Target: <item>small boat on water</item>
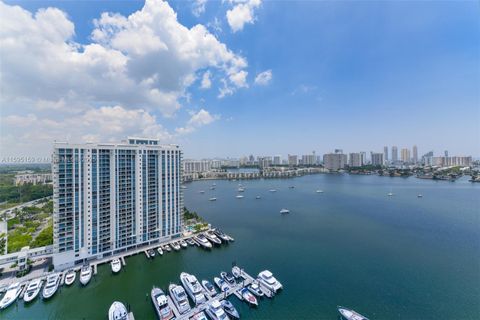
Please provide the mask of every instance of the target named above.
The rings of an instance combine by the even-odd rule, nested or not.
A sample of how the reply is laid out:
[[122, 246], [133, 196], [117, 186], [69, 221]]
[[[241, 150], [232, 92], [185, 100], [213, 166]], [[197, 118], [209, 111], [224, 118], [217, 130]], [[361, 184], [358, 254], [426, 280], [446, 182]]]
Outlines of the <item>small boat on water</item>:
[[251, 305], [258, 306], [258, 302], [256, 298], [247, 288], [243, 288], [238, 291], [241, 295], [244, 300]]
[[257, 195], [255, 199], [262, 199], [260, 198], [262, 197]]
[[294, 186], [289, 186], [289, 189], [294, 189], [296, 187]]
[[245, 190], [245, 188], [241, 187], [239, 189], [238, 187], [238, 192], [244, 192]]
[[209, 201], [215, 201], [218, 199], [215, 197], [211, 197], [213, 198], [209, 198]]
[[337, 308], [342, 318], [342, 319], [349, 320], [369, 320], [368, 318], [360, 314], [355, 311], [344, 307], [338, 306]]
[[232, 273], [228, 272], [221, 271], [220, 275], [224, 281], [225, 280], [229, 285], [235, 285], [236, 283], [235, 279]]
[[11, 305], [12, 303], [16, 301], [16, 300], [20, 294], [23, 287], [21, 286], [19, 282], [14, 283], [9, 285], [5, 294], [1, 300], [0, 303], [0, 309], [4, 309]]
[[73, 284], [76, 278], [76, 274], [75, 270], [72, 269], [68, 271], [65, 277], [65, 281], [64, 279], [66, 285], [69, 286]]
[[156, 311], [157, 315], [160, 320], [167, 320], [172, 319], [174, 318], [174, 314], [172, 310], [168, 305], [168, 299], [167, 297], [162, 290], [156, 287], [153, 287], [151, 291], [151, 299]]
[[320, 190], [316, 190], [316, 193], [324, 193], [324, 191], [319, 189]]
[[153, 249], [149, 249], [148, 252], [148, 253], [150, 257], [150, 258], [154, 258], [155, 256], [155, 251]]
[[60, 283], [60, 274], [56, 273], [48, 276], [47, 279], [46, 283], [43, 289], [42, 294], [43, 299], [48, 299], [50, 298], [54, 295], [58, 288]]
[[209, 317], [213, 320], [229, 320], [229, 318], [223, 309], [221, 304], [218, 300], [214, 300], [207, 306], [206, 311]]
[[237, 266], [233, 266], [232, 269], [232, 273], [235, 278], [237, 278], [241, 277], [242, 273], [242, 270]]
[[186, 241], [182, 239], [182, 240], [179, 241], [180, 244], [182, 248], [187, 248], [188, 246], [187, 242]]
[[277, 280], [269, 270], [264, 270], [258, 274], [258, 279], [262, 284], [275, 293], [279, 290], [283, 288], [282, 284]]
[[251, 285], [248, 286], [248, 290], [258, 297], [260, 297], [264, 296], [264, 293], [261, 288], [258, 281], [256, 280], [254, 281], [253, 281]]
[[270, 189], [269, 192], [273, 192], [271, 193], [278, 191], [275, 189]]
[[116, 301], [114, 301], [110, 307], [108, 313], [108, 319], [111, 320], [128, 320], [129, 318], [127, 309], [123, 303]]
[[202, 280], [201, 282], [202, 286], [207, 293], [208, 294], [213, 297], [214, 296], [218, 293], [217, 292], [214, 286], [207, 280]]
[[225, 292], [229, 290], [229, 285], [222, 279], [218, 277], [214, 277], [214, 281], [218, 288], [223, 292]]
[[163, 250], [160, 246], [159, 248], [158, 246], [157, 251], [159, 255], [163, 255]]
[[179, 251], [181, 249], [180, 245], [176, 242], [172, 242], [174, 243], [171, 243], [171, 245], [175, 251]]
[[175, 284], [170, 284], [169, 288], [169, 292], [171, 297], [179, 312], [181, 314], [188, 312], [191, 308], [189, 304], [187, 296], [183, 287], [180, 286]]
[[36, 279], [32, 280], [31, 280], [28, 285], [24, 294], [23, 299], [25, 302], [29, 302], [35, 299], [38, 295], [41, 289], [42, 284], [43, 280], [39, 278]]
[[390, 191], [387, 195], [389, 196], [393, 196], [394, 194], [391, 192]]
[[111, 262], [111, 269], [113, 273], [117, 273], [120, 272], [122, 264], [121, 263], [120, 259], [113, 259]]
[[195, 276], [187, 273], [183, 271], [180, 275], [180, 279], [185, 289], [186, 289], [187, 293], [195, 304], [198, 305], [206, 302], [207, 300], [203, 292], [202, 286], [200, 284]]
[[85, 286], [86, 285], [88, 284], [91, 279], [92, 275], [92, 270], [90, 265], [83, 265], [80, 272], [80, 283]]
[[286, 214], [290, 213], [290, 210], [284, 208], [280, 210], [281, 215], [282, 214]]
[[209, 190], [215, 190], [215, 187], [213, 186], [209, 188], [211, 189]]
[[221, 244], [222, 242], [215, 234], [213, 231], [209, 230], [210, 231], [206, 231], [205, 234], [206, 238], [211, 242], [215, 244]]
[[418, 194], [417, 196], [418, 198], [422, 198], [424, 196], [422, 194]]
[[230, 241], [229, 237], [225, 233], [218, 229], [214, 229], [213, 231], [217, 237], [218, 237], [222, 240], [226, 241], [226, 242]]
[[204, 194], [206, 192], [204, 190], [200, 190], [199, 192], [200, 194]]
[[241, 199], [245, 197], [242, 195], [237, 195], [236, 197], [237, 199]]
[[186, 239], [186, 241], [189, 245], [194, 246], [195, 245], [195, 241], [191, 238], [187, 238], [189, 239]]
[[228, 315], [235, 319], [239, 319], [240, 318], [240, 314], [239, 313], [230, 301], [226, 300], [222, 300], [221, 303], [222, 307], [227, 315]]
[[194, 315], [189, 319], [193, 320], [209, 320], [203, 311], [200, 312]]
[[166, 252], [171, 252], [172, 249], [171, 249], [170, 245], [166, 244], [164, 247], [164, 250], [168, 251]]
[[212, 246], [212, 245], [203, 234], [197, 234], [199, 235], [195, 236], [195, 241], [201, 245], [203, 247], [208, 249], [213, 247]]

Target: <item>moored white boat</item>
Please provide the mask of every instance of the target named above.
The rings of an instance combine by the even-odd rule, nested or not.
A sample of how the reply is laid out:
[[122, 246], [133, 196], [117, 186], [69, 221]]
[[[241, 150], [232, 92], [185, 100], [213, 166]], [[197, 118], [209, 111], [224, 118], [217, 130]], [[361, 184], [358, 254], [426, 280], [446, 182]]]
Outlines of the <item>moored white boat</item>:
[[207, 301], [207, 300], [203, 292], [202, 286], [200, 284], [195, 276], [187, 273], [183, 271], [180, 275], [180, 279], [186, 291], [194, 303], [198, 305], [203, 303]]
[[58, 288], [60, 283], [60, 274], [57, 273], [47, 276], [47, 280], [42, 292], [42, 296], [44, 299], [48, 299], [52, 297], [54, 295]]
[[109, 320], [128, 320], [128, 312], [124, 304], [120, 302], [116, 301], [114, 301], [110, 307], [108, 312], [108, 316]]
[[258, 281], [256, 280], [255, 280], [248, 286], [248, 290], [258, 297], [260, 297], [264, 296], [264, 293], [261, 288]]
[[71, 269], [66, 274], [65, 279], [64, 281], [67, 286], [69, 286], [73, 284], [76, 278], [76, 274], [75, 270]]
[[229, 290], [229, 285], [222, 279], [218, 277], [214, 277], [214, 281], [217, 286], [220, 290], [220, 291], [225, 292]]
[[241, 295], [244, 300], [251, 305], [258, 306], [258, 302], [256, 298], [247, 288], [243, 288], [238, 291]]
[[207, 307], [206, 311], [209, 316], [212, 320], [228, 320], [229, 318], [223, 309], [221, 303], [217, 300], [213, 300]]
[[202, 280], [201, 282], [202, 286], [207, 294], [208, 294], [213, 297], [214, 296], [218, 293], [217, 292], [214, 286], [207, 280]]
[[23, 296], [23, 300], [26, 302], [29, 302], [35, 299], [38, 295], [41, 289], [43, 281], [41, 278], [36, 278], [38, 279], [31, 280], [29, 283]]
[[148, 252], [148, 253], [150, 257], [150, 258], [154, 258], [155, 256], [155, 251], [153, 249], [149, 249]]
[[157, 315], [160, 320], [166, 320], [173, 319], [174, 315], [173, 310], [169, 307], [168, 303], [168, 299], [167, 297], [162, 290], [156, 287], [154, 287], [151, 291], [151, 299], [156, 311]]
[[113, 259], [111, 262], [111, 269], [113, 273], [117, 273], [120, 272], [121, 268], [121, 263], [120, 259]]
[[205, 232], [205, 237], [210, 241], [215, 244], [221, 244], [222, 242], [215, 234], [213, 231], [210, 230]]
[[160, 246], [159, 248], [158, 246], [157, 251], [159, 255], [163, 255], [163, 250]]
[[22, 287], [21, 286], [19, 282], [11, 284], [10, 284], [5, 294], [1, 300], [0, 301], [0, 309], [4, 309], [11, 305], [17, 299], [21, 292]]
[[195, 245], [195, 241], [191, 238], [187, 238], [189, 239], [186, 239], [186, 241], [189, 245], [194, 246]]
[[182, 248], [187, 248], [188, 246], [187, 242], [186, 241], [182, 239], [182, 240], [179, 241], [180, 244]]
[[242, 273], [242, 270], [237, 266], [233, 266], [232, 269], [232, 273], [235, 278], [237, 278], [241, 277]]
[[229, 237], [225, 233], [218, 229], [214, 229], [213, 231], [217, 237], [226, 242], [230, 241]]
[[169, 291], [170, 295], [180, 314], [183, 314], [189, 311], [191, 308], [189, 304], [187, 296], [183, 287], [180, 286], [175, 284], [170, 284], [169, 287]]
[[179, 251], [181, 249], [180, 245], [176, 242], [172, 242], [174, 243], [171, 243], [171, 245], [175, 251]]
[[222, 300], [221, 303], [222, 307], [227, 315], [235, 319], [239, 319], [240, 318], [240, 314], [239, 313], [230, 301], [226, 300]]
[[168, 251], [166, 252], [171, 252], [171, 248], [170, 245], [167, 244], [164, 246], [164, 250]]
[[91, 279], [92, 275], [92, 269], [90, 265], [83, 265], [80, 272], [80, 283], [85, 286], [86, 285], [88, 284]]
[[338, 306], [337, 308], [339, 312], [343, 319], [348, 320], [369, 320], [368, 318], [360, 314], [355, 311], [344, 307]]
[[223, 280], [225, 280], [228, 284], [232, 286], [236, 284], [236, 282], [234, 277], [231, 272], [226, 272], [222, 271], [220, 274]]
[[203, 234], [197, 234], [199, 235], [195, 236], [195, 241], [201, 245], [203, 247], [208, 249], [213, 247], [212, 246], [212, 245]]
[[265, 270], [261, 272], [260, 272], [258, 276], [258, 280], [270, 290], [274, 292], [275, 293], [279, 290], [283, 288], [282, 284], [277, 280], [269, 270]]

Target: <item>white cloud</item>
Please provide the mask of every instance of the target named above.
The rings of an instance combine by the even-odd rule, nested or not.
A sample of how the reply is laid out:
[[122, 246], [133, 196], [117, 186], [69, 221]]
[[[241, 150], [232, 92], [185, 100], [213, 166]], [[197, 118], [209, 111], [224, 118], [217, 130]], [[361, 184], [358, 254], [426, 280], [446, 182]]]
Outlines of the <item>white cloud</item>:
[[191, 116], [185, 127], [176, 128], [176, 133], [181, 135], [195, 131], [196, 129], [206, 125], [210, 124], [219, 119], [220, 119], [220, 115], [212, 115], [207, 111], [204, 109], [202, 109], [197, 112], [190, 112], [190, 116]]
[[[21, 145], [16, 142], [19, 125], [11, 121], [7, 124], [6, 118], [31, 114], [38, 118], [40, 127], [32, 126], [24, 128], [20, 136], [30, 138], [29, 144], [42, 143], [43, 150], [48, 150], [53, 140], [68, 137], [85, 137], [92, 138], [96, 135], [110, 134], [116, 138], [135, 130], [128, 125], [120, 125], [118, 117], [127, 116], [123, 121], [135, 123], [153, 134], [168, 137], [159, 122], [159, 114], [174, 120], [174, 115], [181, 107], [180, 101], [190, 98], [189, 89], [201, 72], [209, 71], [209, 79], [214, 73], [232, 93], [245, 86], [247, 62], [243, 57], [233, 52], [200, 24], [187, 28], [177, 20], [177, 15], [167, 2], [159, 0], [146, 0], [144, 7], [128, 16], [118, 14], [104, 13], [95, 21], [90, 43], [81, 44], [74, 41], [75, 27], [64, 12], [55, 8], [41, 9], [33, 14], [19, 6], [13, 6], [0, 2], [0, 43], [2, 91], [0, 101], [2, 108], [1, 131], [3, 137], [2, 144], [7, 143], [14, 148]], [[104, 130], [93, 129], [88, 125], [83, 129], [75, 124], [73, 115], [80, 117], [96, 116], [100, 119], [109, 119]], [[63, 130], [56, 131], [40, 125], [48, 121], [55, 127], [61, 126]], [[40, 135], [38, 129], [45, 130]], [[89, 123], [100, 121], [92, 119]]]
[[198, 17], [205, 12], [205, 7], [207, 0], [193, 0], [192, 13], [197, 17]]
[[210, 71], [206, 71], [203, 75], [201, 83], [201, 88], [204, 89], [209, 89], [211, 86], [211, 82], [210, 75], [211, 75]]
[[227, 11], [226, 15], [228, 24], [234, 33], [235, 32], [243, 30], [245, 24], [250, 23], [248, 24], [253, 24], [255, 20], [254, 12], [256, 8], [258, 8], [261, 4], [261, 0], [248, 0], [246, 1], [230, 1], [236, 3], [237, 3], [233, 8]]
[[257, 74], [254, 81], [256, 85], [266, 85], [271, 82], [272, 76], [272, 72], [270, 69]]

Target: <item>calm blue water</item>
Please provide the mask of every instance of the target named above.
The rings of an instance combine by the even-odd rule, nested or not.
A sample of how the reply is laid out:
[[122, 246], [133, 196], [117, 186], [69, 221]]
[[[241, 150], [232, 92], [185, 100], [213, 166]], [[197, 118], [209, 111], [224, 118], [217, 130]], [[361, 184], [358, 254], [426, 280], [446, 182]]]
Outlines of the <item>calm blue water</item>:
[[[126, 268], [117, 277], [110, 274], [109, 266], [101, 266], [95, 280], [86, 287], [63, 288], [50, 302], [37, 301], [25, 308], [22, 301], [0, 314], [1, 319], [41, 319], [45, 318], [82, 319], [103, 319], [113, 299], [130, 303], [137, 319], [149, 319], [154, 317], [153, 309], [146, 295], [154, 284], [166, 288], [171, 281], [179, 282], [178, 277], [181, 271], [193, 272], [199, 279], [212, 278], [235, 261], [253, 275], [268, 267], [284, 285], [284, 291], [272, 300], [262, 300], [258, 309], [251, 309], [234, 298], [230, 298], [240, 311], [243, 319], [337, 319], [336, 305], [348, 306], [373, 319], [480, 319], [480, 185], [461, 180], [453, 183], [424, 180], [370, 176], [328, 175], [313, 175], [293, 179], [243, 181], [245, 199], [236, 199], [238, 181], [216, 181], [216, 190], [209, 190], [212, 181], [191, 182], [185, 192], [185, 205], [236, 238], [234, 243], [208, 252], [193, 248], [148, 261], [143, 255], [128, 258]], [[291, 209], [290, 215], [279, 215], [281, 208]], [[216, 202], [207, 201], [212, 196], [218, 197]], [[271, 188], [278, 189], [276, 193], [268, 192]], [[318, 189], [324, 190], [323, 194], [314, 193]], [[394, 197], [386, 196], [392, 190]], [[420, 192], [424, 198], [416, 198]]]

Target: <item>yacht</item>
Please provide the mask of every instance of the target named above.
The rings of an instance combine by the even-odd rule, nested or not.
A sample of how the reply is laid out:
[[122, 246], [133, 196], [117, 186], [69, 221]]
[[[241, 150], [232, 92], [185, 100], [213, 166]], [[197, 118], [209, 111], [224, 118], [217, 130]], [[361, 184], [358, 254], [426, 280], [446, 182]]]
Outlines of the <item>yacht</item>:
[[225, 233], [218, 229], [217, 229], [213, 230], [213, 231], [218, 238], [227, 242], [229, 241], [229, 237]]
[[230, 301], [226, 300], [222, 300], [221, 303], [222, 307], [226, 313], [230, 316], [235, 319], [239, 319], [240, 317], [239, 313]]
[[258, 306], [258, 302], [256, 298], [247, 288], [243, 288], [238, 291], [241, 295], [244, 300], [251, 305]]
[[162, 290], [156, 287], [153, 287], [151, 291], [151, 299], [154, 306], [159, 319], [162, 320], [167, 320], [172, 319], [174, 318], [174, 314], [172, 310], [168, 305], [168, 301], [167, 297]]
[[109, 320], [128, 320], [129, 318], [127, 310], [124, 304], [120, 302], [116, 301], [114, 301], [110, 307], [108, 312], [108, 316]]
[[121, 269], [121, 261], [118, 259], [113, 259], [111, 262], [111, 268], [113, 273], [118, 273]]
[[175, 284], [170, 284], [169, 288], [169, 292], [171, 297], [179, 312], [181, 314], [188, 312], [191, 308], [189, 304], [187, 296], [183, 287], [179, 286]]
[[211, 242], [215, 244], [221, 244], [222, 242], [215, 234], [213, 231], [209, 230], [210, 231], [205, 232], [205, 237]]
[[12, 303], [16, 301], [21, 292], [22, 286], [21, 288], [20, 283], [17, 282], [12, 284], [8, 287], [6, 292], [1, 301], [0, 302], [0, 309], [4, 309], [11, 305]]
[[206, 292], [211, 296], [213, 297], [214, 296], [218, 293], [217, 292], [214, 286], [207, 280], [202, 280], [201, 284], [205, 291]]
[[182, 248], [187, 248], [188, 246], [187, 242], [186, 241], [182, 239], [182, 240], [179, 241], [180, 244]]
[[339, 306], [337, 308], [343, 319], [350, 320], [368, 320], [368, 318], [367, 318], [353, 310]]
[[274, 292], [275, 293], [284, 287], [281, 284], [273, 275], [269, 270], [264, 270], [258, 274], [258, 280], [270, 290]]
[[28, 285], [23, 297], [23, 298], [25, 302], [29, 302], [35, 299], [39, 293], [40, 292], [43, 281], [42, 279], [38, 278], [37, 279], [31, 280]]
[[171, 243], [172, 246], [175, 251], [179, 251], [180, 249], [180, 245], [176, 242]]
[[316, 190], [316, 193], [323, 193], [325, 191], [321, 190]]
[[234, 285], [236, 284], [234, 276], [229, 272], [223, 272], [223, 270], [220, 274], [223, 279], [224, 280], [230, 285]]
[[189, 239], [186, 239], [186, 241], [189, 245], [194, 246], [195, 245], [195, 241], [191, 238], [187, 238]]
[[253, 281], [251, 285], [248, 286], [248, 290], [258, 297], [260, 297], [264, 296], [264, 292], [262, 290], [258, 281], [256, 280], [254, 281]]
[[223, 309], [221, 303], [217, 300], [213, 300], [208, 306], [206, 310], [207, 313], [212, 320], [229, 320], [229, 318]]
[[72, 269], [68, 271], [65, 277], [65, 281], [64, 279], [66, 285], [69, 286], [73, 284], [76, 278], [76, 274], [75, 270]]
[[211, 197], [213, 198], [209, 198], [209, 201], [215, 201], [218, 199], [215, 197]]
[[167, 252], [171, 252], [171, 248], [169, 244], [166, 244], [164, 247], [164, 248]]
[[218, 288], [223, 292], [225, 292], [229, 290], [229, 285], [222, 279], [218, 277], [214, 277], [214, 281]]
[[208, 319], [203, 311], [200, 312], [194, 315], [189, 319], [193, 320], [208, 320]]
[[81, 268], [80, 275], [80, 281], [83, 286], [87, 285], [91, 279], [92, 275], [92, 271], [90, 265], [85, 265]]
[[212, 245], [203, 234], [200, 234], [194, 237], [197, 242], [198, 243], [205, 248], [212, 248]]
[[159, 248], [158, 246], [157, 251], [159, 255], [163, 255], [163, 250], [160, 246]]
[[281, 215], [282, 214], [286, 214], [290, 213], [290, 210], [284, 208], [280, 210]]
[[207, 301], [200, 284], [195, 276], [184, 272], [183, 271], [180, 275], [180, 279], [182, 283], [188, 294], [194, 303], [198, 305], [203, 303]]
[[237, 199], [241, 199], [245, 197], [242, 195], [237, 195], [236, 197]]
[[242, 273], [242, 271], [238, 266], [234, 266], [233, 268], [232, 266], [232, 273], [235, 278], [237, 278], [241, 277]]
[[57, 273], [47, 276], [47, 280], [42, 292], [42, 296], [44, 299], [48, 299], [52, 297], [54, 295], [58, 288], [60, 283], [60, 275]]

